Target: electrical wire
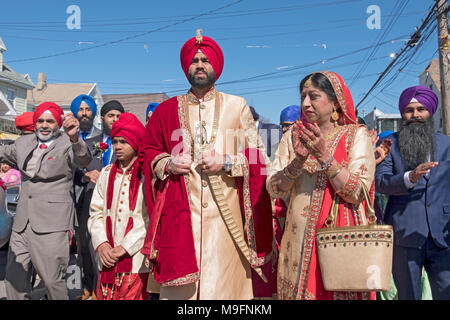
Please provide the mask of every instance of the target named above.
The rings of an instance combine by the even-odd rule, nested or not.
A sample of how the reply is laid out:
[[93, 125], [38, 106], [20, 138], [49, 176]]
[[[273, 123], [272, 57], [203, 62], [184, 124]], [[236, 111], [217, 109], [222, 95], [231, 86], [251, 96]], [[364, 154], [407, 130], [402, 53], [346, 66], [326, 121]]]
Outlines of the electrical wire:
[[238, 0], [233, 2], [215, 9], [202, 13], [193, 17], [182, 20], [162, 27], [131, 36], [108, 42], [90, 47], [75, 50], [67, 51], [49, 55], [37, 57], [21, 59], [13, 60], [6, 62], [9, 63], [18, 63], [23, 62], [40, 60], [49, 58], [62, 56], [91, 50], [102, 47], [115, 44], [147, 35], [178, 25], [191, 21], [195, 20], [203, 16], [209, 15], [213, 13], [235, 5], [246, 0]]

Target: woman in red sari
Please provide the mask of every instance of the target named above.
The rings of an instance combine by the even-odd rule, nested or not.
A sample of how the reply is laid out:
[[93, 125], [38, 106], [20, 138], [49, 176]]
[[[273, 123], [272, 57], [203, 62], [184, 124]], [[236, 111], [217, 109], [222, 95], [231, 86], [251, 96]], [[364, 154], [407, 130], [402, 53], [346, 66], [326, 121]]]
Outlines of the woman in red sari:
[[375, 167], [374, 153], [370, 135], [366, 127], [357, 124], [354, 106], [349, 90], [341, 77], [334, 72], [314, 72], [300, 82], [301, 102], [301, 119], [284, 134], [267, 181], [267, 188], [273, 197], [286, 199], [288, 206], [285, 227], [280, 250], [277, 279], [278, 286], [277, 290], [279, 299], [303, 299], [322, 300], [345, 299], [373, 299], [375, 295], [369, 292], [336, 292], [326, 291], [323, 285], [315, 240], [316, 230], [331, 224], [329, 214], [335, 193], [340, 197], [336, 226], [367, 224], [365, 213], [365, 203], [362, 190], [364, 184], [368, 190], [372, 190]]

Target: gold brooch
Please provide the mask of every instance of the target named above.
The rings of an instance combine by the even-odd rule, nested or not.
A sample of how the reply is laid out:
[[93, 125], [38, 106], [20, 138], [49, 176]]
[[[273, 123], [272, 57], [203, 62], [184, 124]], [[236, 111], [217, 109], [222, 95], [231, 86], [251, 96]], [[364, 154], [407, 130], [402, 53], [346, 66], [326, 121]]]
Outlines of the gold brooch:
[[197, 29], [196, 34], [196, 42], [197, 44], [201, 44], [203, 40], [202, 34], [200, 34], [204, 31], [201, 29]]

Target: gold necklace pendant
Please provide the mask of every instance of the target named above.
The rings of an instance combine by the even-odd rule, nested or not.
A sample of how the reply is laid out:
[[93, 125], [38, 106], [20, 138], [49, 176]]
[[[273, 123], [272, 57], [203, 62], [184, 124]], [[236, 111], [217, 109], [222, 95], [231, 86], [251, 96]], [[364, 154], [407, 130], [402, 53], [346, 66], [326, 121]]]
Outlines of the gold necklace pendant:
[[340, 126], [336, 125], [338, 126], [335, 126], [331, 133], [329, 133], [326, 137], [325, 135], [324, 140], [328, 141], [331, 138], [340, 130]]

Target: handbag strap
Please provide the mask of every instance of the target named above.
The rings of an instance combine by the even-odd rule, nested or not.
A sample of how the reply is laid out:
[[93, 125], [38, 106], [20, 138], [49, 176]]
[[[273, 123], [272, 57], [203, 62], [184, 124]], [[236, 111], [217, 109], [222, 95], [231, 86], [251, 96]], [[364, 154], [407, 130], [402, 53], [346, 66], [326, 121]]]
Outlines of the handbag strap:
[[[368, 221], [368, 225], [375, 225], [377, 220], [374, 209], [367, 187], [364, 183], [361, 183], [362, 192], [366, 204], [366, 208], [365, 213]], [[337, 218], [339, 211], [340, 197], [336, 192], [334, 195], [333, 201], [329, 215], [327, 219], [326, 218], [327, 224], [331, 226], [329, 227], [336, 228]]]
[[368, 224], [371, 225], [375, 225], [377, 220], [377, 219], [374, 208], [369, 192], [365, 183], [361, 183], [362, 187], [363, 194], [366, 206], [366, 215], [368, 220]]

